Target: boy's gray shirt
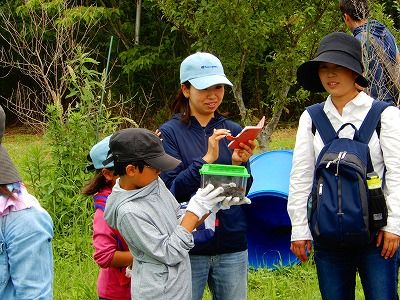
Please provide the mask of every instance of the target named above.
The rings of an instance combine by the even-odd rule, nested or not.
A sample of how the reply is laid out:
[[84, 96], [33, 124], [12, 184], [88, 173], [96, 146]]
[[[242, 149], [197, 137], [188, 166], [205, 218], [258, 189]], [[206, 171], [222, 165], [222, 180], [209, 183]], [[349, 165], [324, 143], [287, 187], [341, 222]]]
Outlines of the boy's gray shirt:
[[174, 197], [169, 191], [162, 180], [159, 178], [146, 186], [136, 190], [125, 190], [120, 187], [118, 179], [108, 199], [104, 214], [104, 218], [110, 226], [120, 231], [134, 257], [132, 272], [131, 299], [191, 299], [192, 284], [191, 279], [191, 269], [188, 251], [194, 246], [192, 233], [179, 225], [179, 219], [181, 215], [180, 206]]

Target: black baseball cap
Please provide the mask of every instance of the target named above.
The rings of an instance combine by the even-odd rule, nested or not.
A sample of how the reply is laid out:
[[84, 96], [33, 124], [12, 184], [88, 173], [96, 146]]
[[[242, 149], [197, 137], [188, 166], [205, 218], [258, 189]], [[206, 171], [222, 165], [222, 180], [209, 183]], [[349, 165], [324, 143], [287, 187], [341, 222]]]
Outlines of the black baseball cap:
[[181, 162], [181, 161], [167, 154], [162, 146], [162, 142], [156, 134], [149, 130], [142, 128], [126, 128], [128, 129], [123, 129], [115, 133], [111, 136], [109, 144], [111, 156], [102, 163], [105, 165], [110, 162], [111, 158], [115, 163], [122, 162], [129, 162], [133, 163], [139, 161], [143, 161], [150, 166], [159, 170], [164, 171], [176, 168]]

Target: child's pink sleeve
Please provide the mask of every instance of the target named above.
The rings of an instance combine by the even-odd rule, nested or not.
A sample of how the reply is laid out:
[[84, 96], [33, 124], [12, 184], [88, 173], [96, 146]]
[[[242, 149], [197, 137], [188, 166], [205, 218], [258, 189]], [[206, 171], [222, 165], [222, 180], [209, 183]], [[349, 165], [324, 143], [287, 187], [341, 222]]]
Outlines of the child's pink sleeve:
[[117, 249], [117, 241], [116, 236], [113, 230], [106, 222], [103, 216], [103, 211], [100, 209], [96, 209], [94, 216], [93, 225], [93, 245], [95, 249], [93, 256], [96, 263], [102, 268], [108, 268], [110, 265], [113, 258], [114, 254]]

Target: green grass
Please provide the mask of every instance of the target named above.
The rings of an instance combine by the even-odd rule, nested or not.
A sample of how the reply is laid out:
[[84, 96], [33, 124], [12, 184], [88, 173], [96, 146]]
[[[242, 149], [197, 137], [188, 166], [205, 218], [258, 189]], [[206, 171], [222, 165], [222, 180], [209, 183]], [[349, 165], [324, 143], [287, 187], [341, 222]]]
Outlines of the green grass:
[[[71, 236], [61, 237], [57, 232], [53, 242], [55, 271], [54, 284], [54, 296], [56, 300], [72, 300], [97, 299], [96, 292], [96, 283], [98, 268], [92, 258], [91, 234], [89, 230], [82, 232], [73, 229]], [[265, 299], [271, 300], [278, 299], [290, 300], [305, 299], [321, 299], [318, 288], [315, 267], [311, 261], [304, 264], [291, 267], [282, 267], [276, 270], [259, 269], [249, 271], [248, 290], [248, 299], [260, 300]], [[24, 168], [22, 164], [30, 148], [43, 144], [42, 137], [39, 135], [12, 133], [5, 136], [3, 142], [14, 162], [21, 171], [23, 178], [28, 181], [23, 172]], [[290, 149], [294, 147], [295, 129], [289, 128], [279, 130], [273, 134], [270, 149]], [[364, 299], [359, 279], [357, 285], [356, 300]], [[207, 290], [203, 299], [211, 299], [210, 294]]]
[[[98, 272], [98, 268], [92, 258], [91, 235], [89, 234], [80, 237], [86, 240], [83, 243], [85, 252], [78, 252], [72, 251], [71, 255], [65, 255], [66, 250], [72, 248], [71, 243], [74, 239], [74, 237], [68, 238], [58, 238], [56, 235], [53, 243], [54, 253], [54, 299], [60, 300], [97, 299], [96, 286]], [[63, 251], [64, 255], [60, 255], [56, 250], [64, 247]]]
[[6, 134], [3, 138], [3, 142], [11, 158], [18, 167], [19, 170], [22, 166], [22, 163], [25, 156], [29, 149], [36, 145], [40, 145], [42, 142], [42, 138], [40, 135], [28, 134]]
[[293, 149], [294, 147], [295, 142], [296, 128], [292, 128], [291, 127], [287, 128], [282, 128], [278, 130], [277, 130], [272, 134], [271, 141], [269, 147], [270, 150], [287, 149]]

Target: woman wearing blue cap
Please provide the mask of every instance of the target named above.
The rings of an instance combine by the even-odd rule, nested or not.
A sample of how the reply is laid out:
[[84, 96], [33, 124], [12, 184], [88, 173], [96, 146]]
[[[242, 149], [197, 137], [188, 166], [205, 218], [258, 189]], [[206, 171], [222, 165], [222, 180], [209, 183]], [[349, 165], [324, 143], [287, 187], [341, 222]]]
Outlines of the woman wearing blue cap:
[[[217, 111], [223, 99], [226, 86], [232, 86], [231, 82], [225, 76], [222, 64], [218, 58], [209, 53], [198, 52], [189, 56], [180, 64], [180, 80], [181, 86], [173, 106], [174, 117], [160, 127], [162, 141], [166, 152], [183, 162], [173, 170], [161, 173], [161, 177], [176, 198], [183, 206], [200, 187], [200, 177], [199, 170], [203, 164], [210, 164], [214, 163], [230, 165], [242, 165], [249, 167], [248, 161], [255, 147], [255, 143], [251, 140], [248, 145], [242, 143], [240, 148], [233, 151], [228, 148], [229, 141], [224, 138], [229, 135], [236, 136], [242, 129], [239, 124], [225, 118]], [[246, 230], [247, 225], [244, 213], [240, 206], [235, 206], [208, 217], [203, 230], [198, 229], [194, 232], [195, 246], [190, 252], [190, 258], [192, 269], [192, 282], [193, 300], [201, 300], [207, 282], [214, 299], [239, 300], [246, 299], [247, 293], [247, 272], [248, 266]], [[250, 189], [251, 179], [246, 186]]]
[[[385, 178], [384, 195], [388, 210], [387, 225], [377, 229], [370, 227], [370, 234], [363, 244], [341, 244], [335, 240], [337, 227], [322, 240], [313, 226], [311, 231], [307, 221], [307, 202], [312, 189], [316, 162], [324, 148], [323, 137], [326, 133], [313, 130], [315, 124], [308, 110], [304, 111], [300, 118], [294, 151], [288, 200], [288, 212], [292, 223], [291, 250], [302, 261], [306, 261], [313, 246], [320, 291], [323, 299], [341, 299], [346, 300], [355, 299], [356, 272], [360, 275], [366, 299], [397, 299], [396, 271], [395, 262], [400, 240], [400, 129], [399, 125], [400, 113], [397, 108], [389, 106], [380, 114], [380, 130], [375, 130], [368, 144], [373, 169], [381, 178]], [[300, 65], [297, 71], [297, 80], [304, 89], [314, 92], [328, 92], [329, 96], [323, 104], [323, 112], [340, 138], [353, 139], [356, 127], [357, 132], [373, 105], [373, 99], [357, 87], [368, 87], [368, 81], [364, 78], [360, 42], [353, 37], [341, 32], [335, 32], [324, 37], [321, 41], [315, 58]], [[347, 196], [337, 191], [337, 197], [331, 197], [339, 203], [339, 209], [334, 209], [324, 220], [333, 219], [346, 220], [341, 223], [351, 222], [348, 211], [344, 213], [341, 208], [339, 198], [346, 202]], [[318, 196], [320, 200], [318, 206], [327, 207], [324, 195], [331, 193], [325, 181], [318, 181]], [[331, 161], [336, 167], [336, 182], [340, 183], [339, 161]], [[348, 123], [354, 124], [354, 129], [350, 127]], [[341, 159], [347, 154], [342, 152]], [[328, 163], [324, 169], [330, 168]], [[353, 234], [352, 230], [345, 233]]]

